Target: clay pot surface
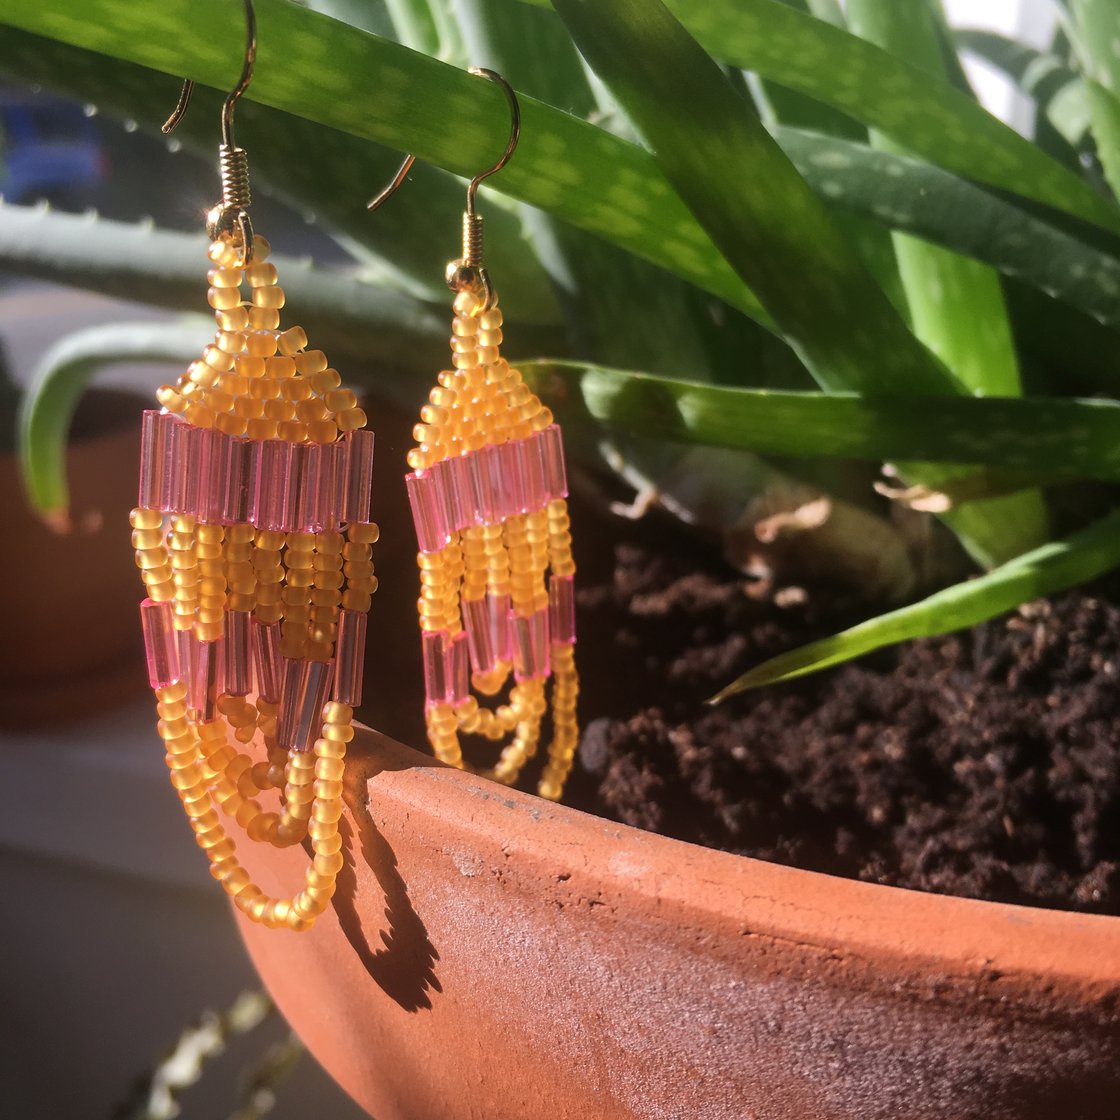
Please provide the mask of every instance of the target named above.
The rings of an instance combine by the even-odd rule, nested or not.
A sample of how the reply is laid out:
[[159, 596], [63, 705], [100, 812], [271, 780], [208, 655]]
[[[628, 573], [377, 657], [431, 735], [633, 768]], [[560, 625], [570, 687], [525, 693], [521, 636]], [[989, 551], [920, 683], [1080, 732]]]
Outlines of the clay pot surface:
[[86, 395], [80, 404], [68, 446], [67, 475], [71, 493], [71, 530], [63, 533], [49, 528], [27, 507], [14, 456], [0, 456], [0, 510], [7, 546], [1, 570], [4, 593], [4, 640], [0, 645], [0, 725], [11, 728], [34, 726], [107, 709], [146, 688], [138, 609], [143, 593], [130, 542], [129, 512], [135, 504], [140, 420], [144, 402], [134, 394], [99, 389]]
[[[376, 1120], [558, 1120], [564, 1118], [730, 1120], [925, 1120], [1114, 1118], [1120, 1094], [1120, 919], [976, 902], [844, 880], [709, 850], [602, 820], [457, 772], [369, 730], [360, 729], [349, 756], [344, 831], [346, 861], [331, 908], [308, 934], [296, 934], [240, 923], [255, 965], [295, 1030], [330, 1073]], [[302, 885], [307, 852], [242, 843], [245, 863], [264, 890], [286, 896]]]

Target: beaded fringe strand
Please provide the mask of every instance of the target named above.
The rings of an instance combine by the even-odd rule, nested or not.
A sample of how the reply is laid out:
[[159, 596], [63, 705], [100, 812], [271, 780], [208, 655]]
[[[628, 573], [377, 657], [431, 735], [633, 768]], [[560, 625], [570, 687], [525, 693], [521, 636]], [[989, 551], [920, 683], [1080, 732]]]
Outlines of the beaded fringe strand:
[[[464, 768], [459, 733], [476, 734], [497, 742], [510, 737], [487, 776], [511, 785], [537, 750], [547, 707], [546, 684], [551, 676], [553, 737], [537, 792], [553, 801], [560, 798], [578, 742], [572, 557], [562, 447], [551, 414], [500, 355], [502, 315], [495, 303], [486, 309], [483, 293], [466, 290], [456, 295], [451, 340], [454, 370], [442, 372], [414, 431], [418, 446], [410, 452], [407, 482], [418, 536], [421, 595], [418, 604], [425, 672], [427, 734], [438, 759]], [[494, 698], [506, 684], [512, 671], [514, 678], [507, 703], [483, 708], [470, 690]]]
[[[229, 239], [211, 245], [208, 300], [218, 321], [216, 339], [176, 382], [156, 394], [164, 411], [144, 414], [139, 505], [131, 514], [132, 541], [147, 593], [141, 612], [149, 669], [170, 776], [213, 874], [247, 917], [271, 926], [305, 931], [328, 906], [342, 862], [339, 828], [346, 744], [353, 738], [353, 706], [360, 702], [367, 611], [377, 585], [371, 553], [379, 532], [368, 516], [374, 445], [363, 413], [321, 351], [309, 350], [302, 327], [280, 328], [284, 295], [265, 240], [256, 236], [249, 266]], [[269, 898], [249, 877], [219, 816], [219, 809], [250, 839], [283, 847], [310, 841], [313, 857], [302, 889], [288, 898]], [[262, 735], [268, 760], [255, 763], [228, 740], [242, 744]], [[256, 798], [270, 789], [279, 791], [279, 811], [267, 811]]]

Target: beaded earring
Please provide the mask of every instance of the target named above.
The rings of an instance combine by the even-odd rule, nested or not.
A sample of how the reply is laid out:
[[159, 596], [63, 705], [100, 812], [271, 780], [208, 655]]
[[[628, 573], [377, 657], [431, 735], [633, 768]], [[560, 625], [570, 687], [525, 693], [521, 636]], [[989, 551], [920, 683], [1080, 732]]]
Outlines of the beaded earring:
[[[367, 611], [376, 585], [370, 550], [379, 533], [369, 517], [374, 438], [365, 416], [321, 351], [308, 349], [304, 329], [279, 325], [285, 298], [265, 239], [252, 233], [247, 154], [233, 142], [233, 106], [249, 84], [255, 52], [255, 24], [251, 0], [245, 0], [249, 38], [241, 80], [225, 101], [220, 162], [223, 199], [208, 215], [210, 304], [217, 320], [216, 338], [173, 386], [165, 384], [156, 395], [163, 408], [143, 415], [138, 508], [131, 515], [133, 545], [148, 594], [140, 608], [149, 671], [172, 780], [213, 874], [247, 917], [271, 927], [307, 930], [330, 901], [342, 860], [339, 830], [345, 748], [352, 735], [353, 706], [360, 702]], [[270, 898], [250, 880], [219, 817], [220, 808], [250, 839], [287, 847], [309, 839], [313, 856], [303, 889], [289, 898]], [[260, 731], [268, 760], [256, 763], [234, 745], [248, 743]], [[279, 790], [279, 812], [267, 811], [255, 798], [266, 790]], [[190, 81], [164, 131], [173, 129], [188, 106]]]
[[[453, 369], [441, 373], [413, 431], [418, 446], [409, 452], [406, 483], [418, 539], [421, 592], [419, 603], [428, 738], [438, 759], [464, 768], [459, 732], [499, 741], [510, 738], [486, 776], [511, 785], [537, 749], [547, 704], [546, 683], [552, 678], [552, 740], [538, 790], [542, 797], [559, 800], [578, 744], [573, 575], [565, 470], [560, 431], [551, 414], [500, 354], [502, 317], [496, 293], [483, 262], [483, 219], [475, 213], [475, 193], [480, 182], [506, 165], [519, 139], [520, 115], [515, 94], [500, 74], [474, 67], [470, 72], [496, 82], [506, 94], [512, 117], [510, 140], [500, 161], [470, 181], [463, 223], [463, 256], [447, 266], [447, 285], [455, 292], [451, 344]], [[506, 704], [482, 707], [470, 691], [494, 698], [506, 685], [512, 670], [514, 680]], [[389, 187], [368, 205], [375, 209], [399, 187], [414, 158], [409, 155]]]

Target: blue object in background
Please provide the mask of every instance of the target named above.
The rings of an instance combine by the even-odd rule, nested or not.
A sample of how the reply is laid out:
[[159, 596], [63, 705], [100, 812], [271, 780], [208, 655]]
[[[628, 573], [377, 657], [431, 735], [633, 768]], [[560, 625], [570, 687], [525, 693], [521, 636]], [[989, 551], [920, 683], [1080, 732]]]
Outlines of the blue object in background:
[[97, 126], [75, 103], [60, 98], [16, 92], [0, 92], [0, 190], [8, 202], [29, 203], [43, 199], [63, 205], [81, 205], [84, 196], [97, 188], [106, 177], [107, 164]]

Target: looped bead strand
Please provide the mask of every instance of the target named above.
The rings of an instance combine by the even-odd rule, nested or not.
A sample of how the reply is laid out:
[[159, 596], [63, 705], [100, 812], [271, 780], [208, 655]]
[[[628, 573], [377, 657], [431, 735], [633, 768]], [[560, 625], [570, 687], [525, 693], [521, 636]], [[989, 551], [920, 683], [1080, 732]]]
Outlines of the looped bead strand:
[[[177, 380], [156, 393], [165, 413], [145, 413], [139, 506], [130, 515], [133, 548], [148, 597], [141, 607], [149, 669], [170, 778], [213, 875], [244, 915], [271, 927], [306, 931], [329, 905], [342, 861], [338, 832], [346, 745], [353, 737], [353, 707], [360, 699], [365, 614], [377, 585], [371, 551], [378, 529], [368, 518], [372, 444], [364, 413], [301, 327], [280, 328], [284, 296], [266, 239], [256, 236], [249, 265], [228, 237], [211, 244], [208, 299], [218, 325], [214, 340]], [[250, 841], [286, 847], [310, 840], [312, 856], [302, 887], [287, 898], [270, 898], [250, 879], [229, 833], [230, 823]], [[266, 759], [257, 762], [237, 748], [255, 739], [263, 741]], [[257, 800], [269, 793], [279, 801], [275, 812]]]

